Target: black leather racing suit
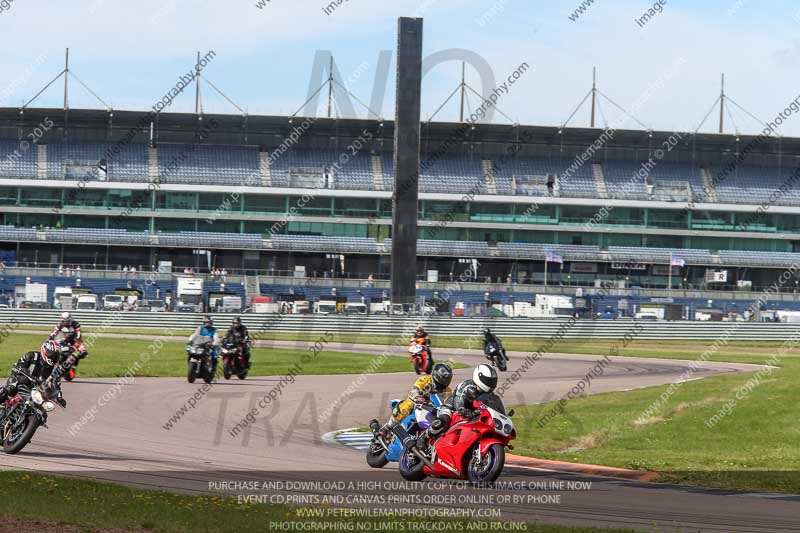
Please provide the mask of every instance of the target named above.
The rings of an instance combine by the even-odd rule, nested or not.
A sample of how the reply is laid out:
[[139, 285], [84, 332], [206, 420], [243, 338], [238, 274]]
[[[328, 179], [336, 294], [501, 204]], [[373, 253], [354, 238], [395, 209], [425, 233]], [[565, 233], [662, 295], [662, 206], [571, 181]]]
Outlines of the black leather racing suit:
[[0, 404], [17, 394], [18, 386], [32, 387], [37, 385], [19, 372], [22, 371], [28, 374], [36, 381], [44, 381], [52, 377], [52, 386], [56, 391], [54, 395], [55, 399], [65, 408], [67, 402], [63, 399], [60, 386], [61, 380], [64, 370], [61, 364], [51, 365], [45, 361], [40, 352], [30, 351], [23, 355], [12, 367], [12, 374], [7, 381], [6, 385], [0, 388]]

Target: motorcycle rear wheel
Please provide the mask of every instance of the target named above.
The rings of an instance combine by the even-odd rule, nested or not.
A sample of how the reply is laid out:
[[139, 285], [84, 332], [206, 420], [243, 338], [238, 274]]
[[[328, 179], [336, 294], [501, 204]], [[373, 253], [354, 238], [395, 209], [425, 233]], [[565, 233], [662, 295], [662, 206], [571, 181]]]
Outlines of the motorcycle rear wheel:
[[30, 414], [26, 418], [25, 426], [20, 435], [14, 442], [10, 444], [5, 440], [3, 442], [3, 451], [7, 454], [15, 454], [22, 450], [30, 441], [39, 425], [39, 422], [36, 415]]
[[[424, 463], [412, 455], [409, 451], [404, 449], [399, 461], [399, 470], [402, 477], [408, 481], [423, 481], [427, 476], [424, 472]], [[410, 464], [411, 461], [417, 461], [413, 464]]]
[[473, 484], [486, 484], [495, 482], [502, 472], [505, 460], [505, 450], [504, 446], [498, 443], [494, 443], [488, 448], [481, 465], [476, 465], [474, 459], [474, 448], [466, 470], [468, 480]]

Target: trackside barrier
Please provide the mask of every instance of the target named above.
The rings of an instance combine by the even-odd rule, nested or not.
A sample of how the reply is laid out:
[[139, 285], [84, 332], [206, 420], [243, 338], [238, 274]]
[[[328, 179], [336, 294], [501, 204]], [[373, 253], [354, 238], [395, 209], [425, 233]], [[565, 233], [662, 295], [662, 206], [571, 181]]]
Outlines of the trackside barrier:
[[[398, 331], [423, 323], [428, 331], [434, 335], [465, 336], [476, 335], [484, 326], [503, 337], [529, 337], [546, 338], [554, 335], [566, 320], [536, 320], [524, 318], [447, 317], [379, 316], [284, 315], [279, 321], [271, 314], [242, 314], [242, 321], [255, 332], [267, 324], [266, 331], [317, 333], [332, 331], [340, 333], [357, 333], [361, 335], [395, 335]], [[722, 337], [741, 340], [772, 340], [781, 341], [800, 332], [800, 324], [735, 322], [641, 321], [642, 331], [636, 338], [668, 340], [682, 339], [693, 340], [712, 340]], [[119, 328], [134, 329], [193, 329], [201, 324], [203, 315], [188, 313], [111, 312], [103, 311], [72, 311], [73, 315], [85, 327], [102, 328], [110, 333]], [[587, 320], [579, 321], [562, 333], [565, 338], [622, 338], [631, 327], [631, 319], [609, 320]], [[13, 318], [22, 326], [41, 326], [47, 329], [52, 328], [59, 320], [59, 311], [24, 309], [0, 309], [0, 324], [11, 323]], [[234, 314], [214, 314], [214, 319], [218, 327], [228, 327]]]

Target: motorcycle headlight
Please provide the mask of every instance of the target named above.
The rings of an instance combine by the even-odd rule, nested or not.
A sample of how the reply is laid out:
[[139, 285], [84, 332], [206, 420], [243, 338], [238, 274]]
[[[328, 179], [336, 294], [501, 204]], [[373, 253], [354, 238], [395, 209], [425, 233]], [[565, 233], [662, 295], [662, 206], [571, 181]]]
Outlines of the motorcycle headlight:
[[494, 426], [497, 431], [502, 432], [503, 430], [503, 425], [502, 421], [498, 420], [494, 420]]
[[44, 399], [42, 393], [37, 389], [33, 389], [30, 396], [32, 401], [37, 405], [41, 405], [43, 403]]
[[42, 408], [47, 412], [53, 411], [55, 408], [55, 403], [50, 401], [46, 401], [42, 403]]

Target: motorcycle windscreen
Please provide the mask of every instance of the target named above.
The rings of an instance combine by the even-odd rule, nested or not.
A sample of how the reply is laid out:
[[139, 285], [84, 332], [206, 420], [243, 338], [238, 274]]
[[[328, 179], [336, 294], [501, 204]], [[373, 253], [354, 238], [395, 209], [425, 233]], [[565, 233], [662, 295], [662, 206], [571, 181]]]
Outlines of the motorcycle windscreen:
[[426, 409], [416, 408], [415, 413], [417, 424], [420, 428], [420, 429], [424, 430], [429, 428], [434, 418], [434, 414], [427, 410]]
[[492, 392], [483, 392], [476, 398], [476, 402], [480, 402], [502, 414], [506, 414], [505, 408], [502, 400], [499, 396]]

